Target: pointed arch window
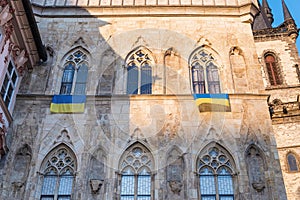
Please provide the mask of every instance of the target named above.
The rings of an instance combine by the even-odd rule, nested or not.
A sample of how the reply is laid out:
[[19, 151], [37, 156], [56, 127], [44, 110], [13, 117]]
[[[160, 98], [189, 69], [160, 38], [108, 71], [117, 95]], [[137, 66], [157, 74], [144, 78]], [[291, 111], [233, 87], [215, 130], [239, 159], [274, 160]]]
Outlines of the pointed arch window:
[[148, 150], [142, 145], [137, 144], [127, 149], [122, 157], [120, 164], [121, 174], [120, 200], [150, 200], [152, 196], [151, 193], [152, 184], [151, 177], [151, 170], [153, 166], [153, 160], [152, 156]]
[[268, 77], [271, 85], [275, 86], [277, 85], [281, 85], [283, 83], [280, 72], [280, 69], [278, 65], [274, 56], [275, 55], [270, 54], [266, 54], [265, 57], [265, 63], [267, 70]]
[[289, 153], [288, 152], [287, 157], [288, 168], [290, 172], [297, 172], [299, 171], [298, 162], [295, 155], [293, 153]]
[[219, 73], [217, 65], [215, 64], [215, 60], [212, 55], [207, 52], [203, 49], [199, 48], [201, 49], [194, 51], [190, 58], [191, 76], [191, 80], [194, 94], [213, 93], [220, 93], [221, 91], [220, 86]]
[[234, 200], [234, 190], [233, 171], [234, 173], [233, 166], [233, 162], [229, 155], [221, 148], [217, 146], [211, 146], [204, 151], [198, 158], [197, 166], [197, 170], [199, 178], [199, 188], [200, 188], [199, 192], [202, 200]]
[[70, 54], [66, 59], [64, 66], [64, 71], [63, 73], [61, 85], [60, 94], [70, 95], [71, 94], [80, 95], [85, 94], [88, 74], [88, 63], [87, 56], [83, 51], [79, 50], [77, 50]]
[[61, 146], [50, 153], [47, 158], [44, 162], [43, 167], [43, 181], [41, 195], [41, 200], [71, 200], [73, 189], [73, 185], [75, 174], [76, 166], [76, 162], [74, 154], [67, 148], [63, 146]]
[[153, 59], [149, 52], [146, 49], [140, 48], [139, 49], [133, 52], [127, 56], [126, 64], [127, 68], [127, 94], [152, 94], [152, 71]]

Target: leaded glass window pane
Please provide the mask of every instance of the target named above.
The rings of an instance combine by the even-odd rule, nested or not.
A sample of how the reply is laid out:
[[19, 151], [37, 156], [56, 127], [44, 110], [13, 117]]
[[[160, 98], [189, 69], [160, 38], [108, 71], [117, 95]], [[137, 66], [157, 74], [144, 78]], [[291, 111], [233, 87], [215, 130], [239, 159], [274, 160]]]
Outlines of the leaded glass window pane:
[[214, 195], [216, 194], [216, 190], [215, 181], [213, 174], [213, 171], [206, 167], [205, 168], [201, 170], [200, 175], [200, 189], [201, 195]]
[[54, 197], [43, 197], [42, 195], [41, 200], [54, 200]]
[[149, 196], [138, 196], [137, 199], [140, 200], [151, 200], [151, 197]]
[[218, 184], [219, 194], [225, 194], [225, 195], [227, 194], [232, 195], [233, 193], [233, 187], [232, 176], [228, 175], [228, 176], [221, 175], [219, 176], [218, 177]]
[[193, 87], [194, 93], [199, 94], [205, 93], [205, 82], [203, 66], [199, 66], [201, 65], [197, 62], [192, 66], [192, 77]]
[[129, 55], [126, 61], [127, 69], [127, 94], [151, 94], [152, 92], [152, 69], [151, 65], [153, 64], [153, 60], [146, 50], [141, 49], [137, 49], [139, 50], [135, 51]]
[[62, 84], [61, 87], [60, 94], [71, 94], [72, 89], [73, 79], [75, 71], [75, 67], [74, 63], [69, 62], [65, 67], [63, 74], [62, 80]]
[[74, 94], [80, 95], [85, 94], [87, 78], [88, 76], [88, 69], [86, 64], [84, 63], [82, 63], [79, 67], [77, 74], [76, 83], [75, 87]]
[[151, 193], [151, 179], [150, 175], [138, 175], [138, 195], [150, 195]]
[[56, 192], [55, 191], [57, 180], [57, 176], [53, 175], [49, 175], [51, 176], [45, 176], [44, 179], [42, 190], [42, 195], [52, 195]]
[[207, 66], [207, 74], [208, 88], [208, 92], [211, 93], [220, 93], [220, 85], [219, 80], [218, 69], [211, 61]]
[[134, 200], [136, 198], [133, 196], [121, 196], [121, 200]]
[[71, 198], [73, 187], [74, 175], [75, 159], [73, 153], [71, 153], [69, 149], [65, 148], [63, 145], [58, 148], [53, 150], [48, 156], [43, 165], [45, 167], [44, 172], [45, 174], [43, 179], [43, 183], [41, 195], [41, 200], [55, 199], [56, 200], [70, 200]]
[[197, 164], [199, 173], [200, 183], [200, 188], [201, 200], [206, 199], [211, 200], [209, 199], [220, 200], [234, 200], [234, 195], [232, 171], [232, 167], [233, 165], [231, 160], [225, 151], [221, 148], [216, 145], [215, 146], [209, 147], [205, 150], [201, 156], [199, 156]]
[[152, 70], [151, 66], [147, 63], [144, 63], [146, 64], [141, 67], [141, 94], [151, 94], [152, 92]]
[[74, 176], [61, 176], [60, 179], [59, 189], [58, 194], [61, 195], [70, 195], [72, 193], [73, 177]]
[[135, 187], [135, 176], [133, 175], [123, 175], [121, 181], [121, 196], [125, 196], [123, 195], [129, 196], [127, 195], [131, 196], [134, 196], [135, 192], [134, 193]]
[[201, 199], [204, 200], [216, 200], [216, 197], [214, 196], [202, 196]]
[[150, 170], [152, 166], [153, 158], [149, 151], [141, 145], [137, 144], [132, 146], [127, 150], [125, 152], [120, 161], [120, 165], [122, 173], [121, 180], [121, 200], [125, 200], [129, 199], [136, 200], [151, 200], [151, 188], [152, 186]]
[[233, 194], [232, 196], [220, 196], [220, 200], [234, 200]]
[[129, 67], [128, 65], [127, 72], [128, 70], [127, 87], [127, 94], [137, 94], [138, 92], [138, 70], [137, 66], [133, 63], [131, 63]]
[[65, 67], [62, 79], [60, 94], [66, 94], [68, 95], [73, 94], [80, 95], [85, 94], [86, 86], [88, 75], [88, 59], [86, 54], [79, 50], [77, 50], [67, 57], [65, 61]]
[[220, 88], [220, 84], [218, 68], [215, 64], [215, 60], [212, 55], [211, 55], [205, 51], [206, 50], [200, 48], [199, 50], [195, 51], [190, 60], [191, 72], [191, 79], [192, 83], [193, 91], [195, 94], [210, 93], [219, 93], [221, 92]]
[[58, 196], [58, 200], [71, 200], [71, 196]]

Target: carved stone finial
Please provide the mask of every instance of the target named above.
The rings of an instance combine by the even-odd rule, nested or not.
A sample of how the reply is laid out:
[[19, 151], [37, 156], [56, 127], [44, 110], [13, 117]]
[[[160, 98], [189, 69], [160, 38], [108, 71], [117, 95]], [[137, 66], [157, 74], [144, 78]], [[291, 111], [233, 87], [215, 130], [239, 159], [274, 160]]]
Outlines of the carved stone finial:
[[90, 186], [93, 194], [94, 194], [98, 193], [102, 186], [104, 181], [102, 180], [95, 179], [91, 179], [90, 182]]
[[171, 191], [175, 194], [180, 195], [180, 193], [182, 189], [182, 187], [183, 185], [181, 181], [169, 181], [169, 185], [171, 189]]

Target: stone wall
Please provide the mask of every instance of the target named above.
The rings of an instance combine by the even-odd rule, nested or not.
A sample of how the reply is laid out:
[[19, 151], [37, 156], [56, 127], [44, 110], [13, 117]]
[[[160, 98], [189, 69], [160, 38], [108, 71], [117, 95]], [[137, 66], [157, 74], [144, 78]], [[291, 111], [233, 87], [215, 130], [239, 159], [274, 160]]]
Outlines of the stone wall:
[[[279, 159], [268, 111], [267, 96], [263, 94], [263, 83], [250, 23], [243, 20], [239, 13], [230, 13], [224, 17], [217, 8], [219, 15], [197, 17], [189, 15], [189, 10], [182, 11], [182, 16], [130, 16], [122, 15], [115, 16], [112, 9], [110, 16], [82, 18], [49, 18], [37, 17], [41, 34], [50, 56], [49, 60], [23, 79], [23, 83], [14, 114], [12, 133], [14, 138], [5, 167], [2, 198], [11, 199], [21, 197], [31, 200], [40, 199], [45, 160], [55, 147], [65, 146], [68, 152], [73, 152], [76, 162], [76, 175], [73, 198], [77, 200], [98, 199], [119, 199], [121, 162], [127, 149], [136, 144], [140, 146], [151, 156], [152, 192], [152, 199], [184, 199], [195, 200], [200, 198], [199, 189], [199, 174], [198, 157], [213, 147], [221, 150], [233, 162], [230, 166], [234, 180], [234, 194], [237, 199], [286, 199], [286, 195], [279, 163]], [[229, 93], [231, 112], [206, 112], [200, 113], [191, 95], [189, 63], [190, 55], [200, 47], [210, 53], [218, 67], [222, 93]], [[65, 60], [72, 51], [78, 49], [87, 54], [89, 69], [87, 88], [87, 100], [84, 114], [52, 114], [49, 109], [52, 95], [59, 93]], [[154, 60], [153, 73], [153, 95], [126, 95], [126, 59], [128, 54], [139, 47], [146, 48], [152, 55]], [[92, 178], [101, 182], [101, 187], [94, 189], [89, 185]], [[174, 168], [178, 169], [178, 177], [169, 171]], [[20, 159], [24, 167], [15, 164]], [[16, 177], [15, 170], [19, 170], [21, 175]], [[98, 170], [104, 174], [95, 174], [93, 170]], [[148, 12], [149, 8], [138, 12]]]

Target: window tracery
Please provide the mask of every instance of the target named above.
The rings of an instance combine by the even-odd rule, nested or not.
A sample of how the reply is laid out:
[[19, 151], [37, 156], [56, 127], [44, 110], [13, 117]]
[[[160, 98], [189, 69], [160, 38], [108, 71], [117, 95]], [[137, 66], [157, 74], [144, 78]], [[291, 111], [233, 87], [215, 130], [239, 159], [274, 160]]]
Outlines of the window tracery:
[[151, 55], [145, 49], [141, 48], [140, 48], [135, 51], [131, 53], [128, 57], [126, 61], [127, 71], [127, 94], [152, 94], [152, 71], [153, 59]]
[[60, 94], [64, 94], [68, 95], [72, 94], [79, 95], [85, 94], [87, 78], [88, 74], [88, 61], [87, 54], [80, 50], [77, 50], [72, 53], [66, 58], [64, 66], [64, 71], [63, 73]]
[[191, 79], [194, 94], [213, 93], [219, 93], [221, 92], [220, 88], [220, 84], [218, 68], [216, 64], [215, 65], [215, 60], [213, 56], [202, 48], [200, 48], [194, 52], [190, 58], [191, 74]]
[[74, 154], [67, 148], [63, 146], [56, 149], [48, 155], [45, 161], [43, 171], [43, 182], [41, 194], [41, 200], [71, 200], [72, 190], [73, 192], [73, 184], [75, 175], [76, 167], [76, 162]]
[[151, 177], [151, 170], [153, 166], [153, 159], [150, 153], [145, 147], [140, 144], [136, 144], [126, 150], [122, 158], [120, 163], [121, 175], [121, 183], [120, 200], [151, 200], [151, 190], [152, 186]]
[[197, 166], [197, 170], [199, 178], [200, 188], [200, 195], [202, 200], [209, 200], [213, 199], [216, 200], [234, 200], [234, 184], [233, 179], [234, 169], [233, 162], [227, 152], [217, 145], [213, 145], [206, 149], [198, 158]]

